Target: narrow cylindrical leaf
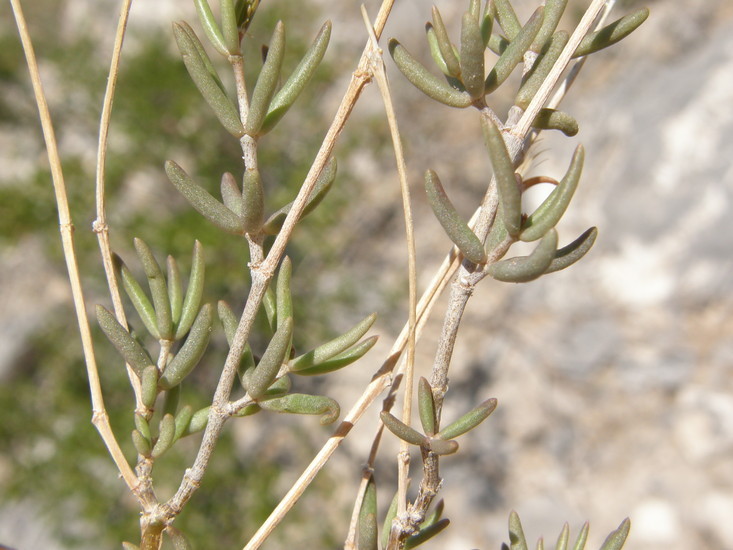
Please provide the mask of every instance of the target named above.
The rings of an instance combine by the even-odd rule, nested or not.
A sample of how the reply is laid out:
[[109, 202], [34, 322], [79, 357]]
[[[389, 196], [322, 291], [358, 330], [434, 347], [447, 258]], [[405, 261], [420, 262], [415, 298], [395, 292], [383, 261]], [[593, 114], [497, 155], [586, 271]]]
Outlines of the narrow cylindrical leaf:
[[158, 380], [158, 368], [154, 365], [149, 365], [142, 371], [141, 380], [141, 400], [144, 406], [149, 408], [153, 408], [158, 394], [158, 390], [157, 386]]
[[204, 98], [210, 106], [223, 126], [235, 137], [240, 137], [245, 133], [236, 108], [232, 102], [219, 86], [216, 80], [209, 71], [207, 65], [202, 58], [199, 49], [192, 38], [179, 23], [174, 23], [174, 34], [185, 65], [194, 83]]
[[425, 528], [420, 530], [418, 533], [407, 538], [404, 548], [407, 550], [417, 547], [435, 536], [445, 529], [450, 524], [450, 520], [446, 518], [438, 521]]
[[134, 420], [135, 426], [142, 436], [151, 441], [151, 433], [148, 421], [140, 414], [134, 414]]
[[544, 6], [544, 16], [543, 23], [534, 40], [530, 49], [538, 53], [542, 51], [548, 41], [555, 31], [563, 14], [567, 4], [567, 0], [546, 0]]
[[102, 306], [97, 305], [96, 310], [97, 318], [100, 326], [107, 337], [123, 358], [127, 364], [129, 364], [139, 377], [142, 377], [143, 373], [148, 366], [154, 365], [154, 363], [146, 351], [117, 320], [114, 315]]
[[535, 95], [551, 70], [569, 39], [568, 33], [564, 31], [558, 31], [554, 35], [532, 67], [529, 73], [525, 76], [515, 99], [515, 104], [522, 109], [526, 110]]
[[430, 449], [435, 455], [443, 456], [453, 454], [458, 451], [459, 445], [456, 441], [452, 440], [448, 440], [433, 438], [429, 438], [429, 445]]
[[[264, 400], [274, 397], [279, 397], [289, 392], [292, 384], [289, 376], [285, 375], [274, 381], [265, 391], [261, 399]], [[241, 382], [243, 387], [247, 392], [249, 387], [251, 378], [254, 371], [254, 363], [251, 368], [244, 370], [243, 374], [241, 377]]]
[[174, 441], [175, 431], [175, 420], [174, 416], [170, 414], [165, 414], [161, 420], [159, 426], [159, 433], [158, 438], [154, 446], [153, 446], [151, 454], [153, 458], [158, 458], [161, 456], [170, 448]]
[[118, 272], [124, 288], [134, 307], [148, 332], [157, 339], [160, 339], [154, 308], [147, 295], [141, 286], [118, 255], [113, 254], [113, 263]]
[[372, 475], [367, 484], [359, 513], [358, 524], [358, 546], [359, 550], [379, 550], [378, 542], [377, 513], [377, 503], [376, 484]]
[[512, 510], [509, 519], [509, 526], [510, 548], [512, 550], [529, 550], [525, 535], [524, 534], [520, 519], [516, 511]]
[[437, 41], [438, 48], [447, 70], [446, 74], [450, 76], [457, 77], [461, 76], [461, 70], [458, 58], [454, 53], [454, 49], [443, 21], [440, 13], [436, 6], [433, 6], [432, 13], [433, 27]]
[[284, 396], [262, 401], [259, 404], [262, 409], [283, 413], [296, 414], [321, 415], [320, 423], [324, 425], [332, 423], [337, 419], [340, 413], [340, 408], [337, 402], [331, 398], [324, 396], [309, 395], [293, 393]]
[[381, 537], [380, 537], [382, 548], [386, 548], [388, 543], [389, 536], [393, 520], [396, 516], [398, 508], [398, 498], [399, 494], [397, 492], [393, 498], [389, 507], [383, 524]]
[[555, 550], [567, 550], [569, 542], [569, 535], [570, 531], [568, 523], [565, 523], [556, 543]]
[[258, 77], [252, 95], [244, 132], [254, 137], [259, 134], [264, 118], [267, 113], [280, 76], [281, 66], [285, 48], [285, 32], [283, 23], [279, 21], [276, 25], [270, 42], [266, 59]]
[[351, 347], [370, 329], [377, 317], [376, 313], [372, 313], [359, 323], [343, 334], [336, 338], [292, 360], [290, 364], [290, 370], [294, 372], [311, 367], [330, 359]]
[[541, 536], [538, 540], [536, 548], [536, 550], [544, 550], [544, 542], [542, 537]]
[[180, 384], [176, 386], [165, 392], [165, 395], [163, 407], [163, 414], [171, 414], [175, 416], [177, 411], [180, 400], [181, 390], [181, 386]]
[[647, 18], [649, 14], [649, 8], [642, 8], [617, 20], [607, 26], [584, 37], [575, 51], [572, 57], [578, 57], [589, 55], [614, 44], [627, 36], [642, 24]]
[[323, 58], [330, 39], [332, 25], [330, 21], [326, 21], [306, 53], [298, 65], [282, 87], [273, 97], [262, 125], [261, 134], [269, 132], [286, 113], [309, 82]]
[[567, 113], [558, 110], [546, 108], [542, 108], [532, 123], [533, 127], [539, 129], [558, 130], [568, 136], [573, 136], [578, 133], [579, 127], [576, 119]]
[[269, 285], [263, 298], [263, 304], [270, 329], [274, 333], [277, 327], [277, 307], [275, 293], [272, 288], [272, 284]]
[[174, 550], [191, 550], [192, 548], [191, 544], [182, 532], [169, 524], [165, 529], [165, 531], [170, 538], [173, 545]]
[[484, 52], [485, 48], [478, 20], [469, 12], [463, 14], [461, 32], [461, 51], [460, 56], [461, 78], [466, 90], [474, 100], [481, 98], [484, 94], [485, 77], [484, 70]]
[[244, 231], [250, 234], [255, 234], [261, 229], [264, 218], [264, 191], [260, 175], [258, 170], [254, 170], [246, 169], [244, 173], [242, 194], [241, 198], [242, 210], [241, 216], [244, 222]]
[[168, 390], [177, 385], [189, 374], [198, 363], [206, 350], [212, 329], [213, 317], [213, 305], [205, 304], [197, 315], [190, 332], [184, 344], [167, 366], [159, 380], [159, 386], [163, 389]]
[[574, 550], [584, 550], [587, 540], [589, 532], [589, 523], [585, 522], [579, 534], [574, 546]]
[[189, 405], [184, 405], [178, 413], [175, 418], [175, 428], [174, 439], [176, 440], [183, 436], [187, 431], [191, 422], [193, 415], [193, 408]]
[[421, 446], [426, 444], [427, 440], [426, 436], [418, 432], [398, 419], [390, 413], [386, 411], [381, 411], [380, 417], [385, 426], [395, 435], [402, 440], [414, 445]]
[[421, 529], [429, 526], [435, 523], [442, 518], [442, 515], [444, 510], [445, 504], [443, 499], [440, 499], [433, 509], [426, 517], [422, 524], [420, 526]]
[[[332, 157], [323, 168], [309, 197], [300, 219], [302, 219], [316, 208], [330, 190], [335, 179], [337, 171], [337, 164], [335, 158]], [[265, 233], [269, 235], [276, 235], [280, 230], [284, 221], [292, 206], [293, 202], [290, 202], [271, 215], [267, 220], [262, 228]]]
[[177, 325], [180, 320], [183, 300], [183, 293], [180, 272], [177, 262], [173, 256], [169, 255], [166, 262], [167, 275], [166, 279], [170, 305], [172, 322]]
[[426, 23], [426, 35], [431, 55], [434, 61], [443, 74], [447, 76], [451, 76], [449, 70], [440, 50], [436, 33], [432, 23]]
[[522, 256], [500, 261], [489, 266], [488, 272], [494, 279], [505, 282], [529, 282], [539, 277], [546, 272], [555, 256], [557, 243], [557, 231], [553, 228], [541, 239], [538, 245], [532, 253], [528, 256]]
[[592, 247], [597, 237], [597, 228], [591, 227], [573, 242], [557, 251], [554, 258], [545, 272], [550, 273], [564, 269], [575, 263], [583, 257]]
[[210, 42], [220, 54], [225, 56], [229, 55], [222, 33], [209, 5], [207, 0], [194, 0], [194, 1], [201, 24]]
[[535, 11], [527, 23], [517, 35], [509, 44], [503, 52], [488, 75], [485, 82], [485, 92], [490, 93], [497, 89], [509, 76], [517, 65], [522, 61], [525, 53], [529, 49], [543, 22], [543, 8], [539, 7]]
[[567, 172], [561, 181], [543, 203], [526, 219], [519, 236], [522, 241], [530, 242], [539, 239], [557, 224], [566, 211], [579, 182], [584, 160], [584, 148], [580, 145], [576, 148]]
[[487, 146], [497, 184], [499, 197], [502, 208], [502, 217], [506, 230], [511, 237], [517, 237], [521, 228], [521, 193], [517, 183], [513, 164], [502, 135], [498, 128], [489, 120], [484, 126]]
[[308, 376], [319, 375], [341, 369], [356, 361], [362, 357], [373, 347], [379, 337], [375, 335], [366, 339], [360, 343], [345, 351], [336, 355], [329, 359], [316, 364], [314, 366], [294, 371], [294, 373], [303, 376]]
[[502, 36], [495, 33], [490, 35], [487, 46], [489, 49], [498, 55], [502, 55], [505, 51], [509, 44], [509, 40]]
[[151, 450], [151, 445], [150, 441], [146, 438], [136, 429], [132, 431], [132, 438], [133, 444], [137, 452], [141, 455], [145, 457], [149, 457]]
[[493, 28], [494, 19], [492, 10], [489, 8], [482, 18], [480, 27], [481, 31], [482, 41], [485, 47], [488, 47]]
[[436, 434], [436, 438], [447, 440], [454, 439], [478, 426], [482, 422], [494, 411], [497, 405], [497, 401], [494, 397], [485, 401], [446, 427], [442, 429]]
[[266, 390], [274, 381], [290, 347], [293, 326], [292, 317], [283, 320], [274, 335], [260, 361], [248, 381], [247, 387], [247, 391], [251, 398], [256, 400], [263, 396]]
[[141, 239], [135, 237], [134, 244], [138, 257], [142, 265], [147, 278], [153, 301], [160, 338], [165, 339], [170, 339], [173, 335], [173, 329], [171, 313], [171, 306], [168, 291], [163, 273], [149, 246]]
[[609, 535], [604, 542], [600, 550], [621, 550], [628, 536], [630, 529], [630, 519], [626, 517], [616, 530], [609, 534]]
[[225, 45], [229, 54], [234, 55], [240, 53], [240, 44], [238, 23], [234, 0], [220, 0], [221, 24], [222, 33]]
[[201, 431], [205, 428], [207, 424], [210, 407], [206, 407], [197, 411], [193, 414], [189, 423], [188, 427], [185, 432], [185, 435], [190, 435]]
[[228, 345], [231, 346], [235, 332], [239, 322], [229, 305], [224, 301], [220, 300], [217, 305], [218, 314], [223, 326]]
[[419, 415], [423, 429], [428, 436], [432, 436], [435, 434], [436, 426], [435, 406], [431, 386], [425, 377], [420, 377], [418, 385], [418, 405]]
[[180, 20], [179, 24], [181, 29], [187, 33], [191, 41], [196, 48], [200, 57], [209, 73], [221, 91], [226, 95], [227, 93], [226, 89], [219, 76], [209, 56], [195, 32], [186, 22]]
[[177, 163], [169, 160], [165, 164], [166, 173], [170, 181], [197, 211], [218, 227], [230, 233], [240, 235], [244, 233], [244, 223], [242, 219], [216, 199], [204, 189], [195, 183]]
[[[290, 287], [292, 272], [292, 263], [289, 257], [285, 256], [280, 266], [276, 284], [276, 307], [277, 325], [278, 330], [286, 320], [293, 317], [293, 307]], [[289, 355], [286, 351], [286, 356]]]
[[502, 29], [511, 42], [520, 32], [522, 27], [509, 0], [494, 0], [493, 5], [496, 17]]
[[192, 265], [185, 297], [182, 308], [181, 316], [174, 337], [177, 340], [183, 338], [190, 329], [199, 311], [203, 294], [205, 274], [205, 262], [203, 248], [200, 242], [195, 240], [192, 256]]
[[463, 108], [468, 107], [473, 101], [468, 92], [456, 90], [430, 73], [422, 64], [409, 54], [405, 48], [395, 39], [391, 39], [389, 43], [389, 50], [398, 68], [410, 82], [424, 93], [435, 100], [452, 107]]
[[465, 221], [458, 213], [448, 197], [436, 173], [429, 169], [425, 175], [425, 184], [428, 200], [436, 216], [449, 237], [467, 259], [476, 264], [480, 264], [486, 262], [486, 254], [483, 244], [473, 232]]
[[234, 177], [231, 173], [227, 172], [222, 175], [220, 189], [223, 203], [226, 207], [238, 216], [242, 217], [242, 193]]

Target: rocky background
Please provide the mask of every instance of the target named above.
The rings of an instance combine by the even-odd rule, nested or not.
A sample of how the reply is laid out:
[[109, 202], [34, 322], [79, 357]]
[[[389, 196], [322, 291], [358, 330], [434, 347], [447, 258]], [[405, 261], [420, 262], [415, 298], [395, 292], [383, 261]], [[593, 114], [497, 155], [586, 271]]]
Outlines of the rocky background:
[[[733, 276], [733, 223], [726, 213], [733, 200], [733, 113], [733, 4], [724, 0], [679, 2], [659, 0], [648, 3], [653, 13], [640, 31], [612, 50], [591, 57], [563, 106], [580, 121], [581, 133], [573, 140], [548, 135], [538, 144], [530, 172], [561, 176], [577, 143], [586, 146], [586, 163], [580, 188], [559, 230], [565, 243], [592, 224], [601, 232], [595, 248], [581, 264], [527, 285], [507, 285], [486, 280], [470, 303], [456, 349], [445, 418], [451, 418], [489, 396], [497, 397], [501, 406], [484, 425], [461, 440], [462, 452], [443, 461], [444, 492], [451, 528], [428, 548], [497, 548], [506, 537], [508, 510], [517, 509], [530, 539], [554, 540], [566, 520], [575, 534], [585, 520], [591, 520], [591, 549], [626, 516], [633, 520], [628, 550], [733, 549], [733, 375]], [[380, 343], [361, 367], [335, 376], [330, 388], [347, 409], [379, 363], [405, 318], [403, 225], [399, 215], [399, 195], [388, 146], [353, 151], [340, 164], [360, 197], [338, 215], [349, 222], [326, 242], [342, 247], [340, 276], [318, 274], [324, 262], [317, 254], [300, 260], [302, 272], [319, 275], [300, 282], [303, 295], [324, 298], [355, 294], [355, 314], [338, 310], [333, 319], [355, 319], [365, 311], [388, 311], [379, 321]], [[470, 212], [483, 193], [490, 168], [475, 119], [431, 103], [390, 70], [414, 188], [421, 286], [425, 286], [449, 245], [421, 195], [421, 173], [428, 167], [437, 170], [464, 212]], [[0, 378], [11, 382], [47, 314], [69, 300], [58, 258], [49, 259], [34, 236], [4, 240], [0, 253]], [[37, 501], [0, 502], [0, 541], [24, 548], [60, 548], [50, 528], [18, 526], [36, 515]], [[333, 496], [348, 505], [373, 433], [376, 410], [353, 433], [336, 456], [329, 475], [338, 480]], [[335, 22], [332, 48], [352, 64], [364, 40], [357, 4], [322, 5]], [[423, 47], [422, 24], [429, 16], [429, 3], [413, 0], [399, 3], [385, 36], [398, 36], [413, 52]], [[39, 162], [40, 146], [33, 139], [0, 130], [4, 178], [32, 168], [23, 163]], [[368, 89], [346, 131], [355, 133], [381, 119], [377, 89]], [[416, 357], [419, 374], [428, 374], [441, 321], [439, 305]], [[235, 448], [244, 453], [263, 437], [235, 427]], [[322, 113], [331, 113], [344, 87], [338, 82], [317, 107]], [[160, 2], [155, 21], [182, 17], [171, 2]], [[439, 3], [447, 23], [457, 28], [461, 7]], [[388, 455], [376, 471], [385, 485], [395, 477]], [[78, 5], [64, 12], [70, 21], [85, 17]], [[307, 436], [318, 447], [328, 432], [316, 431]], [[342, 279], [354, 280], [359, 292], [344, 290]], [[0, 481], [14, 473], [0, 460]], [[26, 308], [28, 301], [43, 302], [49, 310]], [[289, 463], [294, 478], [305, 463]], [[619, 12], [642, 4], [622, 1]], [[153, 25], [138, 14], [131, 24]]]

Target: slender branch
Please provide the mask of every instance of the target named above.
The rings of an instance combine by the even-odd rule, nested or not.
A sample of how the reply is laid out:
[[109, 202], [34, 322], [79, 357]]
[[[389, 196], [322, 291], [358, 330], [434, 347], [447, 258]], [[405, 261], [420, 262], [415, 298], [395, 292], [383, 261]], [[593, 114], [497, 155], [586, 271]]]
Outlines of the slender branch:
[[69, 212], [68, 199], [54, 130], [40, 76], [32, 42], [19, 0], [11, 0], [11, 4], [24, 51], [40, 116], [42, 129], [47, 150], [58, 211], [62, 244], [74, 302], [82, 343], [90, 389], [93, 413], [92, 422], [99, 432], [123, 479], [145, 509], [154, 504], [148, 500], [148, 495], [140, 494], [138, 479], [125, 458], [111, 429], [105, 407], [94, 352], [90, 328], [84, 304], [84, 298], [76, 259], [73, 235], [73, 223]]

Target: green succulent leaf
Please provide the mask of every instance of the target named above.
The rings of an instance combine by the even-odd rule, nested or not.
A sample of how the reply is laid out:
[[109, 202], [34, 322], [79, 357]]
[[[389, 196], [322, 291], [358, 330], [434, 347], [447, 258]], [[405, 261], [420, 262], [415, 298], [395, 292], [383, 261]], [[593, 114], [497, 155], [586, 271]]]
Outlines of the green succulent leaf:
[[228, 345], [231, 346], [239, 321], [228, 304], [225, 301], [221, 300], [217, 303], [217, 311], [223, 326]]
[[396, 493], [393, 498], [386, 514], [382, 529], [381, 540], [381, 544], [382, 548], [386, 548], [387, 546], [390, 532], [393, 521], [396, 516], [398, 507], [398, 493]]
[[240, 43], [239, 32], [234, 0], [220, 0], [221, 24], [223, 38], [229, 55], [236, 55], [240, 53]]
[[343, 334], [292, 360], [290, 364], [290, 368], [291, 372], [295, 372], [312, 367], [330, 359], [346, 350], [358, 342], [371, 327], [376, 320], [377, 314], [373, 313]]
[[509, 528], [510, 550], [529, 550], [526, 538], [524, 534], [520, 519], [516, 511], [512, 510], [509, 519]]
[[507, 79], [514, 69], [523, 59], [524, 54], [529, 50], [542, 24], [544, 11], [542, 7], [538, 7], [535, 11], [526, 24], [505, 49], [486, 78], [485, 85], [485, 93], [490, 93], [494, 91]]
[[184, 337], [189, 331], [199, 311], [203, 294], [205, 274], [205, 262], [203, 248], [200, 242], [196, 240], [193, 247], [191, 271], [184, 301], [182, 307], [180, 318], [174, 335], [174, 339], [178, 340]]
[[379, 550], [378, 541], [379, 537], [377, 523], [377, 504], [376, 483], [371, 475], [367, 484], [359, 513], [358, 526], [358, 548], [361, 550]]
[[207, 191], [193, 181], [187, 173], [174, 161], [169, 160], [165, 164], [166, 174], [171, 182], [196, 210], [215, 225], [223, 230], [233, 234], [240, 235], [244, 233], [244, 220], [216, 199]]
[[241, 200], [242, 207], [241, 216], [244, 222], [244, 229], [246, 233], [255, 234], [260, 231], [264, 218], [264, 191], [259, 171], [247, 169], [244, 173]]
[[171, 414], [175, 416], [177, 411], [180, 400], [181, 390], [181, 386], [180, 384], [176, 386], [165, 392], [165, 395], [163, 407], [163, 414]]
[[530, 242], [539, 239], [557, 224], [566, 211], [579, 182], [584, 161], [584, 148], [580, 145], [576, 148], [567, 172], [560, 182], [545, 200], [526, 220], [519, 236], [522, 241]]
[[539, 53], [545, 48], [547, 42], [555, 31], [565, 10], [567, 4], [567, 0], [546, 0], [544, 6], [544, 16], [543, 23], [534, 40], [530, 49]]
[[555, 256], [557, 243], [557, 231], [553, 228], [544, 235], [535, 249], [529, 256], [522, 256], [500, 261], [488, 266], [488, 272], [494, 279], [505, 282], [529, 282], [541, 276], [546, 272]]
[[428, 442], [428, 438], [405, 424], [390, 413], [386, 411], [381, 411], [380, 417], [385, 426], [396, 436], [402, 440], [414, 445], [420, 446], [424, 445]]
[[158, 368], [154, 365], [150, 364], [142, 370], [141, 379], [141, 400], [144, 406], [152, 409], [158, 394]]
[[567, 550], [569, 542], [569, 535], [570, 531], [568, 523], [565, 523], [562, 529], [555, 546], [555, 550]]
[[274, 333], [277, 327], [277, 310], [275, 293], [271, 285], [269, 285], [263, 298], [263, 304], [268, 323], [272, 332]]
[[549, 42], [545, 47], [529, 72], [525, 76], [515, 99], [515, 104], [525, 111], [545, 80], [563, 50], [569, 39], [569, 34], [564, 31], [558, 31], [552, 37]]
[[[335, 158], [331, 158], [324, 167], [316, 182], [307, 202], [300, 219], [302, 219], [316, 208], [330, 190], [335, 179], [337, 170], [337, 164]], [[268, 218], [263, 227], [263, 232], [268, 235], [276, 235], [280, 230], [293, 204], [292, 201], [275, 212]]]
[[139, 259], [143, 267], [149, 286], [153, 300], [153, 304], [157, 322], [158, 333], [162, 339], [170, 339], [173, 335], [173, 329], [171, 313], [171, 306], [166, 281], [164, 275], [149, 246], [142, 239], [134, 238], [134, 245]]
[[513, 164], [500, 130], [489, 120], [484, 125], [487, 146], [497, 184], [498, 191], [502, 212], [502, 220], [505, 228], [510, 237], [515, 237], [519, 234], [521, 227], [521, 193], [517, 183]]
[[154, 363], [146, 351], [133, 337], [117, 320], [112, 313], [102, 306], [97, 305], [96, 310], [97, 318], [100, 326], [107, 337], [128, 365], [129, 364], [139, 377], [142, 377], [143, 373], [147, 367], [154, 366]]
[[157, 440], [151, 451], [151, 456], [154, 458], [158, 458], [164, 454], [171, 446], [175, 440], [175, 417], [171, 414], [165, 414], [161, 420], [159, 426], [159, 435]]
[[173, 324], [177, 325], [180, 319], [183, 299], [182, 283], [180, 275], [180, 271], [177, 263], [174, 257], [169, 255], [166, 262], [166, 277], [169, 300], [171, 307], [171, 316]]
[[181, 22], [176, 22], [173, 26], [175, 37], [185, 65], [194, 83], [221, 123], [228, 132], [238, 138], [245, 133], [236, 108], [220, 86], [218, 79], [210, 73], [211, 63], [204, 60], [201, 53], [203, 48], [190, 27], [185, 28]]
[[208, 344], [211, 333], [213, 320], [213, 306], [209, 304], [204, 304], [194, 321], [185, 343], [167, 366], [159, 380], [159, 386], [165, 390], [169, 390], [180, 383], [193, 369], [197, 365], [204, 353]]
[[481, 20], [481, 30], [482, 40], [484, 47], [488, 47], [490, 39], [492, 35], [493, 26], [494, 20], [494, 16], [492, 10], [488, 9]]
[[285, 30], [283, 22], [279, 21], [276, 25], [270, 42], [265, 61], [256, 82], [252, 95], [245, 127], [245, 133], [254, 137], [259, 135], [263, 122], [271, 103], [280, 75], [285, 46]]
[[330, 397], [293, 393], [281, 397], [260, 401], [259, 406], [263, 409], [282, 413], [316, 415], [321, 415], [320, 423], [323, 425], [331, 424], [337, 419], [340, 413], [340, 408], [337, 402]]
[[260, 361], [253, 371], [247, 383], [247, 391], [252, 399], [257, 400], [263, 396], [265, 392], [275, 379], [290, 347], [293, 325], [292, 317], [288, 317], [282, 321], [275, 334], [268, 345]]
[[[276, 316], [278, 329], [288, 318], [293, 318], [293, 306], [290, 288], [292, 273], [292, 263], [289, 257], [285, 256], [280, 266], [276, 284]], [[290, 355], [286, 351], [286, 356]]]
[[451, 76], [445, 60], [442, 55], [434, 27], [432, 23], [426, 23], [426, 35], [431, 55], [434, 61], [443, 74], [448, 77]]
[[550, 273], [564, 269], [575, 263], [583, 257], [592, 247], [597, 237], [597, 228], [591, 227], [573, 242], [557, 251], [554, 258], [545, 272]]
[[484, 53], [485, 47], [478, 20], [469, 11], [463, 15], [461, 33], [461, 51], [460, 55], [461, 77], [466, 90], [474, 100], [481, 98], [484, 94], [485, 78], [484, 69]]
[[427, 170], [425, 176], [425, 186], [427, 197], [435, 215], [451, 240], [468, 260], [476, 264], [485, 263], [487, 257], [482, 243], [458, 213], [447, 195], [437, 174], [431, 170]]
[[573, 136], [578, 133], [579, 127], [576, 119], [567, 113], [558, 110], [547, 108], [542, 108], [532, 123], [533, 127], [539, 129], [558, 130], [567, 136]]
[[262, 125], [261, 134], [269, 132], [285, 114], [290, 108], [311, 79], [323, 58], [329, 43], [332, 26], [331, 21], [326, 21], [306, 53], [298, 65], [282, 87], [273, 97]]
[[112, 259], [115, 268], [118, 272], [124, 288], [134, 307], [148, 332], [157, 339], [160, 339], [154, 308], [143, 288], [137, 281], [119, 256], [114, 254]]
[[303, 376], [310, 376], [319, 375], [341, 369], [356, 361], [362, 357], [373, 347], [379, 337], [375, 335], [366, 339], [353, 347], [328, 359], [316, 364], [312, 367], [299, 369], [293, 373]]
[[231, 173], [226, 172], [222, 175], [220, 188], [223, 204], [230, 210], [238, 216], [242, 217], [243, 204], [242, 190], [241, 192], [235, 178]]
[[229, 55], [222, 33], [210, 7], [207, 0], [194, 0], [194, 1], [200, 21], [209, 41], [220, 54], [225, 56]]
[[437, 455], [442, 456], [453, 454], [457, 452], [459, 445], [455, 440], [448, 440], [433, 438], [428, 438], [428, 445], [430, 449], [433, 453]]
[[408, 537], [405, 543], [405, 549], [408, 550], [416, 547], [426, 542], [444, 530], [450, 524], [450, 520], [446, 519], [442, 519], [425, 528], [420, 530], [417, 534]]
[[649, 14], [649, 8], [642, 8], [619, 19], [599, 30], [585, 36], [574, 53], [572, 57], [579, 57], [589, 55], [614, 44], [618, 42], [635, 30], [646, 20]]
[[626, 517], [616, 530], [609, 534], [609, 535], [604, 542], [600, 550], [621, 550], [628, 536], [630, 529], [630, 520]]
[[389, 51], [396, 65], [406, 78], [416, 87], [433, 99], [446, 105], [459, 108], [468, 107], [473, 101], [469, 93], [457, 90], [433, 75], [418, 61], [395, 39], [391, 39], [389, 43]]
[[493, 4], [493, 8], [495, 12], [496, 18], [507, 37], [512, 41], [521, 31], [522, 27], [509, 0], [494, 0]]
[[431, 386], [426, 378], [420, 377], [418, 384], [418, 405], [419, 415], [423, 429], [428, 436], [434, 436], [436, 429], [436, 417], [434, 400]]
[[184, 435], [191, 435], [199, 432], [205, 429], [208, 422], [210, 407], [208, 406], [204, 408], [197, 411], [193, 414], [187, 427], [185, 431]]
[[135, 426], [142, 436], [151, 441], [151, 433], [148, 421], [147, 421], [143, 415], [136, 413], [134, 416], [134, 420]]
[[141, 432], [136, 429], [133, 430], [131, 435], [134, 447], [140, 456], [149, 457], [151, 452], [151, 444], [149, 440], [143, 436]]
[[443, 21], [440, 13], [436, 6], [432, 7], [432, 19], [433, 23], [432, 27], [434, 31], [440, 57], [444, 62], [446, 69], [443, 74], [457, 78], [461, 75], [460, 61], [454, 51], [454, 47], [450, 40], [448, 33]]
[[487, 46], [489, 49], [498, 55], [502, 55], [506, 49], [509, 45], [509, 40], [502, 36], [495, 33], [490, 35]]
[[444, 440], [451, 440], [473, 429], [486, 419], [496, 409], [497, 401], [494, 397], [485, 401], [449, 425], [438, 432], [435, 437]]
[[589, 532], [589, 523], [585, 522], [578, 535], [578, 537], [574, 546], [574, 550], [584, 550], [587, 540]]
[[174, 440], [177, 440], [185, 435], [191, 423], [193, 415], [193, 408], [189, 405], [184, 405], [178, 412], [175, 417], [175, 425]]

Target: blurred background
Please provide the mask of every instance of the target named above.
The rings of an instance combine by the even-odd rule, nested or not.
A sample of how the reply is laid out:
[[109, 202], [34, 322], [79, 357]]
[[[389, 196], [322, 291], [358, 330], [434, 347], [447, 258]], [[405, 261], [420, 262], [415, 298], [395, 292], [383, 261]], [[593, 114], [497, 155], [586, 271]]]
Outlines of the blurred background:
[[[647, 4], [652, 14], [640, 30], [615, 47], [591, 57], [562, 107], [577, 118], [581, 131], [574, 139], [543, 133], [529, 173], [561, 177], [578, 142], [587, 148], [582, 185], [558, 230], [564, 244], [594, 224], [601, 234], [589, 256], [572, 268], [524, 286], [483, 281], [470, 303], [457, 342], [444, 418], [452, 419], [489, 396], [499, 398], [499, 408], [480, 428], [463, 437], [459, 454], [441, 461], [449, 529], [427, 548], [498, 548], [506, 538], [509, 510], [518, 510], [529, 538], [553, 541], [567, 520], [574, 534], [589, 519], [592, 549], [628, 515], [633, 523], [627, 549], [733, 548], [733, 315], [733, 220], [727, 213], [733, 197], [733, 3], [702, 0], [619, 1], [613, 17]], [[0, 5], [0, 411], [0, 543], [19, 549], [114, 548], [136, 536], [137, 511], [91, 423], [88, 390], [61, 252], [50, 178], [28, 77], [8, 3]], [[175, 47], [169, 22], [184, 18], [198, 29], [192, 3], [161, 0], [133, 6], [113, 115], [107, 171], [112, 248], [136, 267], [132, 237], [143, 237], [160, 258], [173, 253], [187, 272], [194, 238], [203, 242], [207, 256], [206, 301], [225, 299], [239, 312], [248, 288], [246, 248], [199, 217], [166, 181], [162, 162], [172, 158], [215, 190], [223, 170], [241, 175], [239, 145], [222, 130], [190, 82]], [[293, 290], [296, 300], [296, 347], [307, 350], [375, 310], [380, 341], [363, 361], [324, 380], [298, 380], [298, 390], [333, 395], [347, 411], [381, 362], [407, 317], [405, 242], [394, 162], [378, 92], [368, 86], [338, 145], [339, 177], [323, 206], [301, 223], [287, 252], [294, 260]], [[93, 233], [96, 134], [118, 7], [113, 1], [35, 0], [24, 4], [62, 151], [88, 303], [109, 306]], [[177, 522], [198, 548], [241, 548], [332, 431], [310, 418], [262, 414], [230, 423], [202, 486]], [[259, 150], [270, 210], [290, 200], [305, 175], [366, 40], [358, 2], [267, 0], [250, 28], [252, 60], [279, 18], [286, 22], [289, 49], [284, 71], [293, 67], [326, 17], [334, 22], [331, 46], [314, 82]], [[422, 172], [436, 169], [459, 210], [468, 216], [482, 197], [491, 173], [475, 114], [434, 104], [402, 78], [387, 59], [413, 189], [420, 289], [424, 289], [450, 245], [423, 198]], [[377, 405], [356, 428], [265, 548], [284, 548], [307, 541], [313, 549], [342, 546], [357, 484], [376, 427]], [[119, 358], [104, 339], [96, 340], [111, 425], [131, 458], [131, 395]], [[400, 0], [385, 32], [427, 62], [424, 29], [432, 4], [421, 0]], [[209, 400], [227, 344], [218, 330], [206, 358], [184, 389], [184, 401], [198, 408]], [[174, 492], [197, 447], [193, 436], [167, 454], [156, 468], [161, 499]], [[396, 446], [388, 440], [376, 471], [382, 512], [394, 493]], [[429, 373], [446, 300], [441, 301], [417, 351], [418, 375]], [[437, 1], [449, 29], [457, 35], [464, 2]], [[562, 28], [571, 29], [587, 2], [571, 0]], [[499, 95], [491, 105], [504, 118], [512, 97]], [[516, 1], [519, 16], [526, 19], [536, 2]], [[370, 0], [366, 7], [374, 17], [379, 3]]]

